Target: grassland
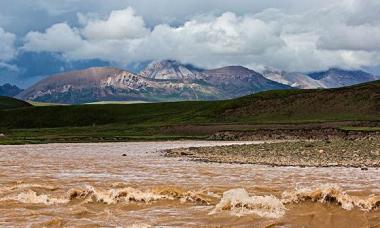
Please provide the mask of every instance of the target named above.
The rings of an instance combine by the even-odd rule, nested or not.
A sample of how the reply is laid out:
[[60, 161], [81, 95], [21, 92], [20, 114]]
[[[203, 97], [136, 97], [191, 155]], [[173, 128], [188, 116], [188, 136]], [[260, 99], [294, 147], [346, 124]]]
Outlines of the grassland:
[[380, 120], [380, 81], [345, 88], [326, 90], [300, 90], [270, 91], [231, 100], [221, 101], [204, 101], [182, 102], [135, 104], [105, 104], [62, 106], [46, 106], [32, 107], [26, 104], [12, 107], [2, 105], [0, 109], [0, 133], [7, 135], [0, 138], [0, 144], [24, 143], [65, 142], [92, 142], [115, 141], [168, 139], [191, 138], [205, 138], [216, 131], [229, 129], [246, 130], [253, 130], [259, 127], [273, 127], [287, 125], [301, 126], [313, 124], [330, 123], [335, 127], [378, 128]]
[[43, 102], [30, 101], [26, 101], [33, 106], [40, 107], [51, 106], [66, 105], [68, 104], [51, 103]]
[[150, 102], [142, 101], [102, 101], [98, 102], [94, 102], [88, 103], [85, 104], [91, 105], [95, 105], [104, 104], [102, 105], [111, 104], [135, 104], [144, 103], [148, 103]]
[[22, 108], [31, 107], [32, 105], [28, 103], [17, 99], [1, 96], [0, 97], [0, 110], [4, 110], [15, 109]]

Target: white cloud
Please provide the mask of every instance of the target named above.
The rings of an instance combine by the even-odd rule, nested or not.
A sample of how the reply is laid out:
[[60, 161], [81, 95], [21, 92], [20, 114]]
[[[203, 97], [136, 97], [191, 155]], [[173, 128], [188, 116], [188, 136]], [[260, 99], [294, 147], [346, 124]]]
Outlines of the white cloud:
[[379, 12], [380, 4], [373, 0], [344, 0], [327, 4], [312, 10], [293, 13], [289, 10], [269, 9], [256, 13], [239, 15], [233, 12], [226, 12], [215, 16], [211, 14], [196, 16], [177, 26], [165, 24], [158, 24], [149, 29], [145, 24], [144, 19], [136, 14], [132, 8], [113, 11], [106, 17], [80, 16], [80, 26], [72, 27], [65, 23], [54, 25], [44, 32], [31, 32], [26, 36], [24, 46], [26, 50], [59, 52], [72, 59], [86, 59], [97, 58], [122, 64], [155, 59], [175, 59], [205, 67], [239, 64], [254, 68], [269, 66], [289, 70], [309, 71], [325, 69], [329, 67], [338, 66], [348, 68], [356, 68], [379, 65], [380, 53], [380, 21], [375, 12]]
[[141, 49], [146, 46], [149, 47], [148, 50], [158, 50], [153, 57], [158, 58], [169, 58], [174, 55], [177, 58], [199, 58], [203, 55], [222, 56], [235, 56], [235, 57], [254, 54], [259, 55], [269, 49], [278, 48], [284, 45], [283, 41], [279, 38], [275, 27], [262, 21], [249, 16], [239, 17], [234, 13], [228, 12], [218, 17], [204, 20], [191, 20], [179, 27], [173, 27], [165, 25], [156, 26], [152, 32], [141, 44]]
[[4, 31], [4, 29], [0, 27], [0, 70], [5, 69], [6, 71], [10, 71], [17, 72], [18, 70], [17, 66], [7, 63], [7, 61], [9, 61], [15, 58], [17, 54], [17, 50], [15, 46], [16, 37], [14, 34]]
[[17, 51], [16, 50], [15, 45], [16, 37], [14, 34], [6, 32], [5, 30], [0, 27], [0, 62], [10, 60], [15, 57]]
[[87, 23], [82, 32], [86, 38], [91, 39], [99, 40], [116, 39], [132, 39], [139, 38], [145, 36], [149, 33], [149, 30], [145, 27], [145, 23], [142, 17], [136, 16], [134, 11], [131, 7], [123, 10], [112, 11], [109, 17], [105, 20], [93, 20], [89, 19], [84, 21]]
[[320, 48], [332, 50], [349, 50], [358, 51], [362, 50], [367, 51], [380, 51], [380, 27], [363, 24], [365, 25], [352, 26], [342, 25], [335, 27], [329, 29], [324, 32], [319, 41], [318, 45]]
[[15, 65], [9, 64], [4, 62], [0, 62], [0, 69], [4, 69], [8, 71], [17, 72], [19, 71], [19, 68]]
[[81, 48], [85, 42], [82, 38], [77, 30], [72, 28], [65, 23], [60, 23], [54, 25], [46, 30], [45, 33], [35, 32], [30, 32], [26, 35], [25, 40], [25, 44], [23, 48], [29, 51], [41, 51], [56, 52], [69, 53], [76, 49]]

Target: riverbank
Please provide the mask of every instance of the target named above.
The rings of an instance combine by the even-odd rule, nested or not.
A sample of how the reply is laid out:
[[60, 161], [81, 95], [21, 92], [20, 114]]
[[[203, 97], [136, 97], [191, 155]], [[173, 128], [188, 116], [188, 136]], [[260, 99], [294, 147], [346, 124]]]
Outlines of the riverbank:
[[323, 127], [323, 125], [319, 126], [305, 126], [289, 128], [273, 128], [249, 130], [237, 130], [221, 131], [214, 134], [209, 137], [210, 140], [219, 140], [232, 141], [234, 140], [241, 141], [274, 140], [352, 140], [371, 139], [380, 138], [380, 127]]
[[255, 145], [241, 145], [197, 148], [175, 149], [164, 151], [164, 155], [170, 157], [185, 157], [192, 160], [208, 162], [227, 163], [252, 164], [279, 166], [323, 167], [361, 167], [364, 169], [367, 167], [380, 167], [380, 137], [356, 140], [345, 140], [341, 139], [314, 141], [294, 141], [288, 142], [266, 143]]

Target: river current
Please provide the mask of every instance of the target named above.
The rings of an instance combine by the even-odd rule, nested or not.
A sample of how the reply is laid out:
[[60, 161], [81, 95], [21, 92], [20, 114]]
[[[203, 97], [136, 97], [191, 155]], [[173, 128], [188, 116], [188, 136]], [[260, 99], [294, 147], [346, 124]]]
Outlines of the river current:
[[223, 145], [261, 142], [217, 142], [195, 141], [177, 141], [175, 142], [150, 142], [87, 144], [59, 144], [8, 146], [0, 146], [0, 227], [7, 227], [190, 227], [380, 227], [380, 170], [375, 168], [364, 170], [356, 168], [321, 168], [277, 167], [235, 164], [224, 164], [197, 162], [186, 159], [164, 157], [160, 151], [172, 148]]

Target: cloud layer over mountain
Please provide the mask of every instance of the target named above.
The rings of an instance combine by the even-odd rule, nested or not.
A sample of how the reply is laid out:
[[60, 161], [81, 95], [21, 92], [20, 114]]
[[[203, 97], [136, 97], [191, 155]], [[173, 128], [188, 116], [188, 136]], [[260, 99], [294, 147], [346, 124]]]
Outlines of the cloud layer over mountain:
[[[270, 66], [290, 71], [309, 71], [322, 70], [332, 67], [352, 68], [375, 67], [380, 66], [380, 20], [378, 16], [380, 12], [380, 2], [376, 0], [362, 0], [310, 1], [306, 2], [294, 0], [276, 1], [236, 1], [212, 0], [202, 4], [200, 0], [191, 1], [187, 0], [182, 1], [166, 0], [158, 2], [146, 0], [132, 1], [113, 0], [109, 1], [89, 0], [51, 1], [39, 0], [32, 6], [31, 1], [25, 0], [25, 5], [32, 7], [31, 14], [42, 11], [46, 18], [52, 18], [49, 26], [31, 27], [33, 31], [23, 32], [14, 30], [20, 44], [15, 48], [16, 35], [6, 30], [12, 22], [5, 10], [0, 10], [0, 14], [3, 19], [1, 24], [5, 29], [0, 29], [0, 64], [4, 65], [20, 51], [58, 53], [70, 61], [97, 59], [111, 62], [123, 66], [137, 62], [153, 60], [173, 59], [207, 68], [229, 65], [241, 65], [260, 70], [266, 66]], [[11, 11], [18, 11], [14, 7], [6, 6]]]

